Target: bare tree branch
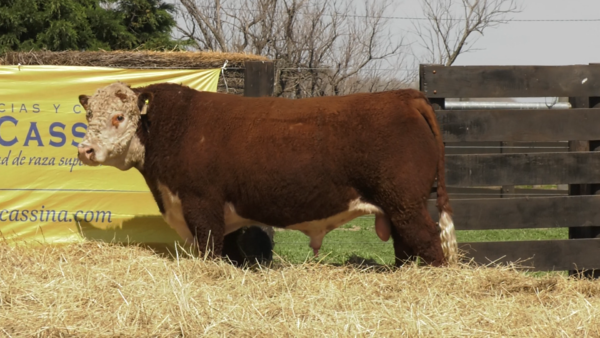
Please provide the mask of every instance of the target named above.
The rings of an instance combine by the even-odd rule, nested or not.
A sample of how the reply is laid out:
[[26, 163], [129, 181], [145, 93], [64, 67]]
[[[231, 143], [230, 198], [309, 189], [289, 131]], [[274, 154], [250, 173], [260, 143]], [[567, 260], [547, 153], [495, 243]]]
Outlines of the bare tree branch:
[[424, 59], [428, 62], [443, 64], [450, 67], [460, 55], [473, 50], [472, 46], [477, 39], [473, 39], [474, 33], [478, 33], [482, 36], [484, 31], [489, 28], [496, 27], [509, 21], [509, 17], [522, 11], [517, 0], [421, 0], [423, 13], [428, 20], [426, 24], [419, 23], [413, 24], [416, 33], [420, 44], [428, 52]]
[[[195, 41], [198, 49], [209, 49], [225, 51], [245, 52], [267, 56], [276, 62], [275, 95], [297, 98], [310, 96], [339, 95], [359, 91], [367, 91], [400, 86], [401, 81], [392, 81], [400, 73], [392, 68], [400, 66], [405, 61], [403, 41], [392, 34], [389, 22], [383, 14], [391, 10], [393, 0], [363, 0], [359, 1], [333, 0], [178, 0], [194, 28], [179, 28], [180, 32]], [[382, 64], [389, 68], [380, 71]]]
[[212, 0], [212, 7], [210, 0], [180, 0], [190, 18], [194, 21], [194, 23], [202, 33], [202, 37], [196, 37], [195, 40], [200, 40], [208, 49], [228, 52], [229, 48], [223, 28], [223, 15], [221, 3], [221, 0]]

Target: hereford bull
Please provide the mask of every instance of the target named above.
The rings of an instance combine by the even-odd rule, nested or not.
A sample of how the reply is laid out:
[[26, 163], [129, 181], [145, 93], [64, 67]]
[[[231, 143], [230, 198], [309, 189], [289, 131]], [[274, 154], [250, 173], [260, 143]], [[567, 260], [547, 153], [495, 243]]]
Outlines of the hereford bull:
[[[292, 100], [272, 97], [252, 98], [218, 93], [200, 92], [182, 85], [163, 83], [134, 89], [122, 83], [115, 83], [97, 90], [93, 96], [81, 95], [78, 99], [87, 112], [88, 130], [78, 148], [78, 155], [83, 164], [113, 166], [121, 170], [136, 168], [144, 177], [166, 221], [186, 241], [200, 243], [199, 251], [209, 242], [213, 255], [221, 254], [224, 236], [244, 226], [256, 224], [299, 230], [310, 237], [310, 246], [317, 256], [325, 234], [361, 215], [375, 214], [375, 232], [385, 242], [392, 236], [397, 265], [409, 258], [418, 256], [435, 267], [456, 260], [457, 249], [449, 202], [444, 179], [444, 147], [434, 112], [426, 97], [416, 89]], [[441, 215], [438, 228], [429, 215], [425, 204], [437, 177], [437, 206]]]

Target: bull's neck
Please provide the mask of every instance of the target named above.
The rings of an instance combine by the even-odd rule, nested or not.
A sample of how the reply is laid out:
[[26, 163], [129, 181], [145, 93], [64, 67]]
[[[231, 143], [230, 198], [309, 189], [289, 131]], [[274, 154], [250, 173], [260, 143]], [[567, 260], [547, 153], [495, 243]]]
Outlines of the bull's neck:
[[145, 145], [137, 133], [132, 137], [129, 147], [126, 158], [126, 162], [137, 169], [143, 173], [144, 164], [145, 164], [146, 153], [146, 149]]

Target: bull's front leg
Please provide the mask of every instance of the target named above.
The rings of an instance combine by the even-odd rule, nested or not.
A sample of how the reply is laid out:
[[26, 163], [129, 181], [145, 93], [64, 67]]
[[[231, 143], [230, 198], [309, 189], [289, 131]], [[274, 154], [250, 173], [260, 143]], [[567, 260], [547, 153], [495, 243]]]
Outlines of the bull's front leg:
[[204, 253], [208, 249], [211, 255], [220, 256], [223, 248], [224, 234], [224, 219], [223, 208], [218, 206], [212, 199], [202, 198], [191, 194], [181, 196], [164, 185], [159, 183], [157, 188], [160, 192], [160, 204], [165, 221], [175, 230], [185, 243], [185, 245], [192, 245], [197, 247], [199, 253]]
[[213, 201], [203, 199], [194, 197], [186, 197], [182, 202], [182, 209], [185, 222], [193, 238], [193, 241], [198, 250], [200, 256], [207, 254], [210, 258], [221, 257], [223, 249], [225, 232], [224, 215], [222, 206], [220, 207]]

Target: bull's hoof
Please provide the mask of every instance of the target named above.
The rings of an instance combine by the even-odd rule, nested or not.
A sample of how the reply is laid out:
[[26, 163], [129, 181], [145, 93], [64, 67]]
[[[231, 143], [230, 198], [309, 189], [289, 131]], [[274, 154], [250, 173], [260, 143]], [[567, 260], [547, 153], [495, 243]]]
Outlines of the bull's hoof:
[[273, 232], [271, 228], [266, 228], [256, 226], [245, 227], [225, 236], [222, 256], [229, 259], [235, 266], [246, 266], [258, 263], [262, 265], [269, 265], [272, 260], [273, 238], [272, 240]]

